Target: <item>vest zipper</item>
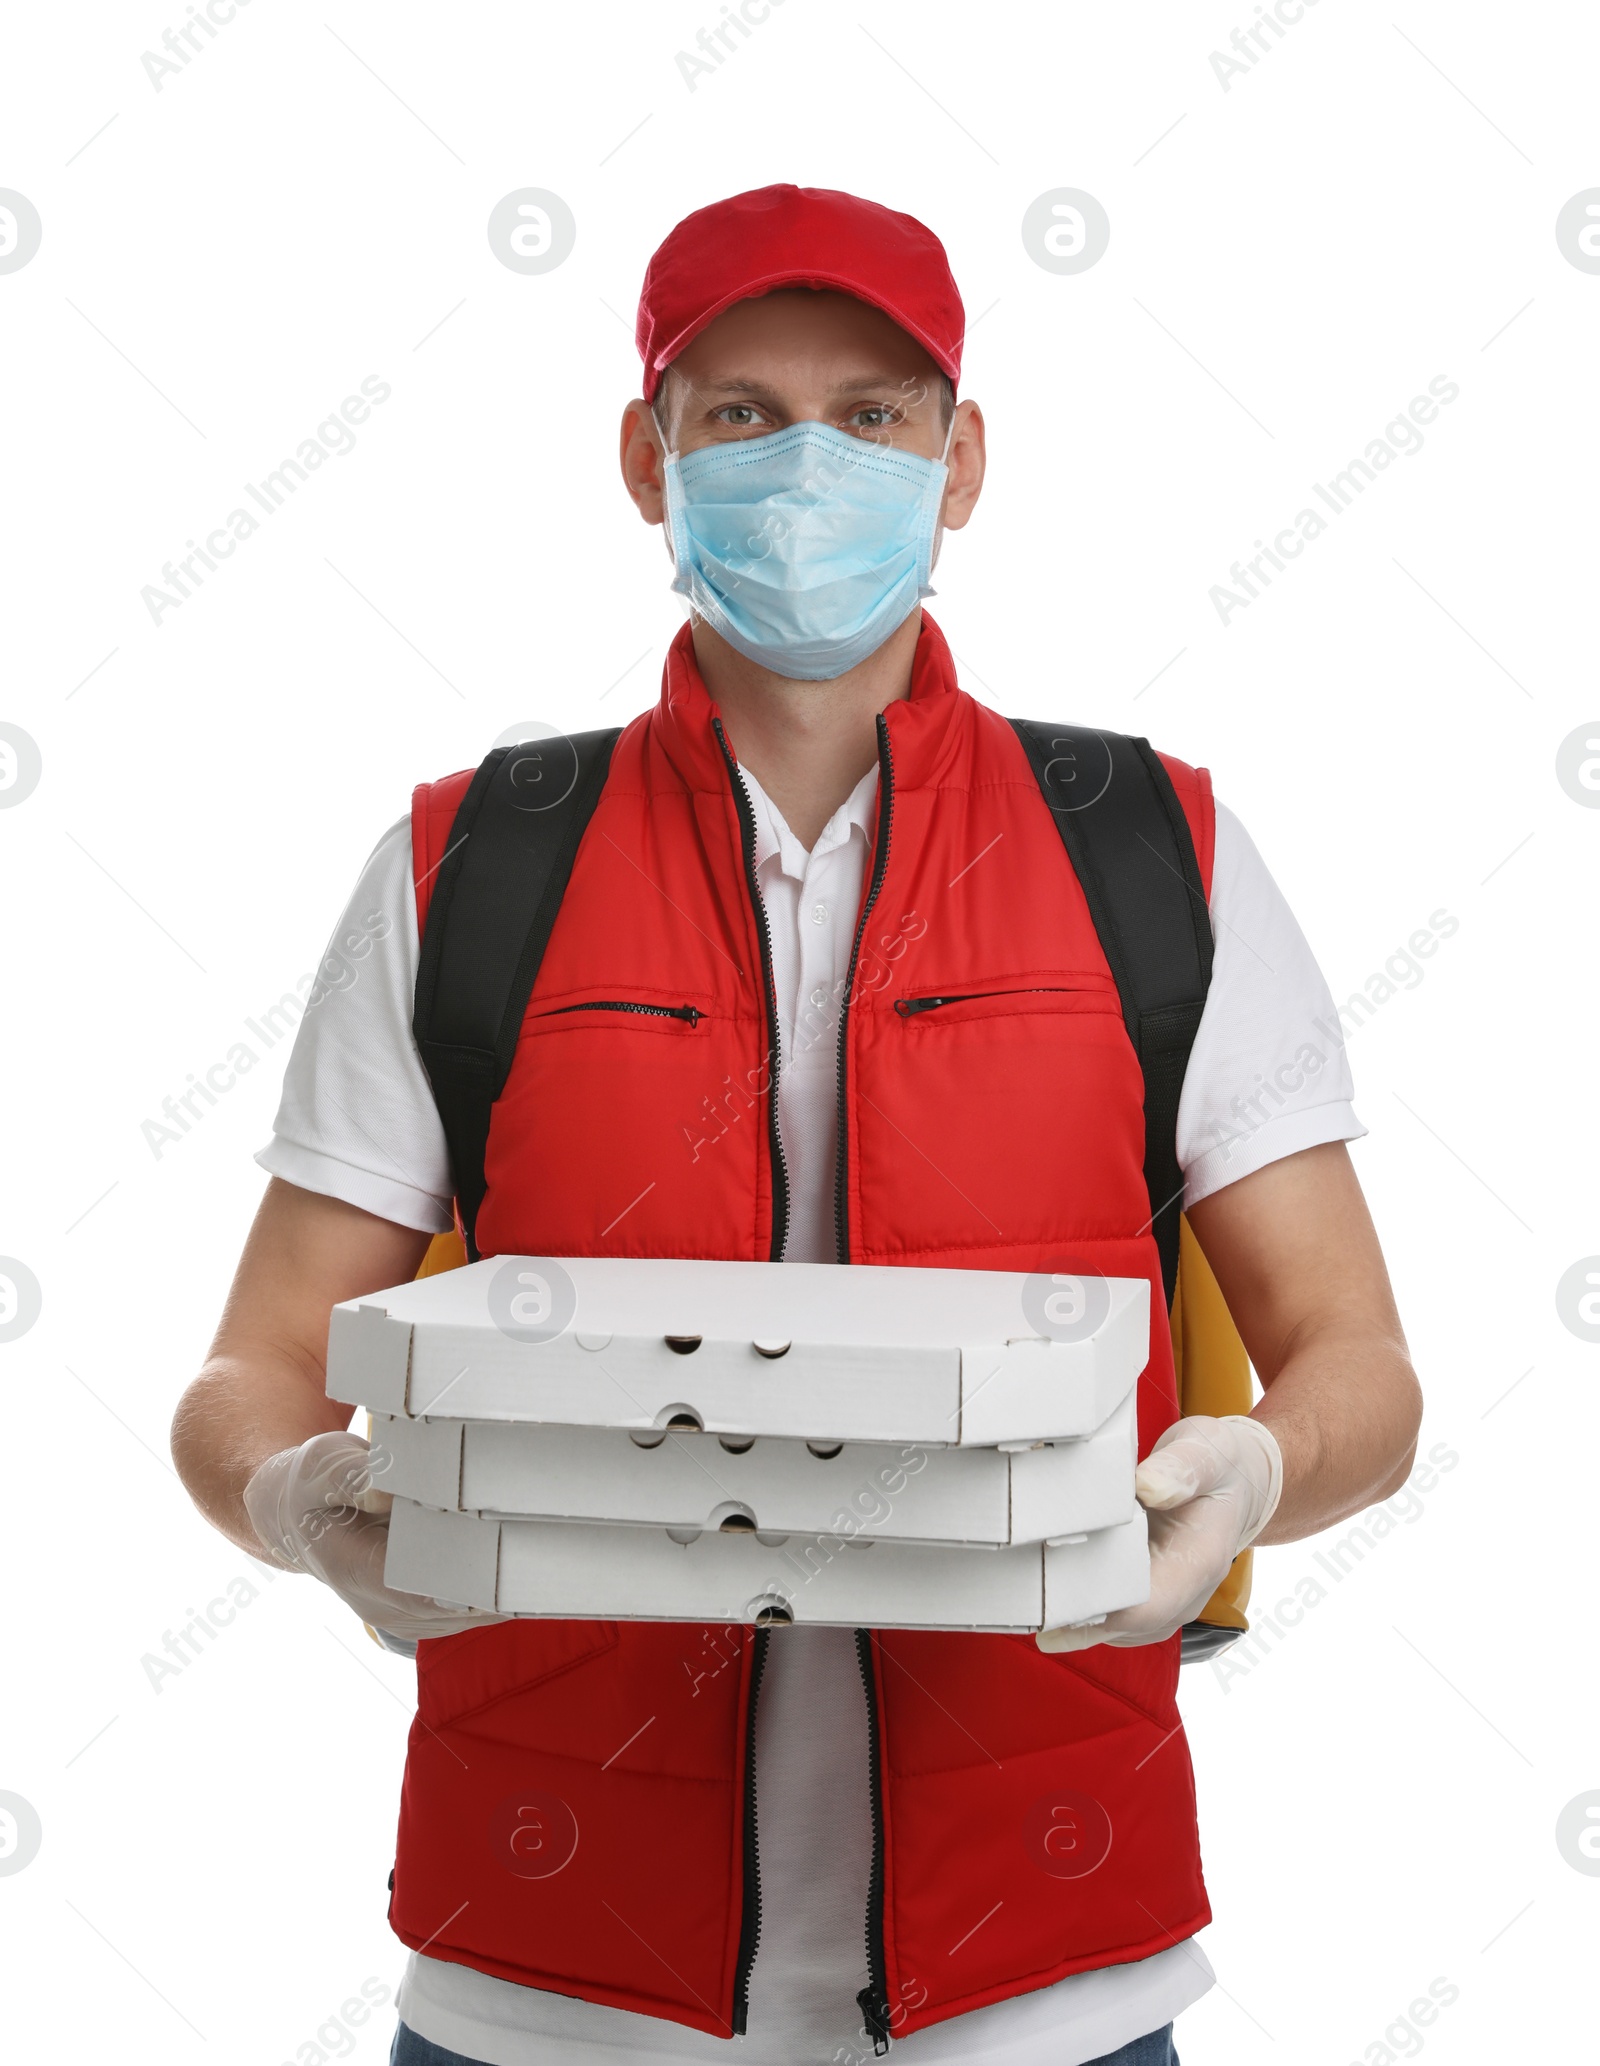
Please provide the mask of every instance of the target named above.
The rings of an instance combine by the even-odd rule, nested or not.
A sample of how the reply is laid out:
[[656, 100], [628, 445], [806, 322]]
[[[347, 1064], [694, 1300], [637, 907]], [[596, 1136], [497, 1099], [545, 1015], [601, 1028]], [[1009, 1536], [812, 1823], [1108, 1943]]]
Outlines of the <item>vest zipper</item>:
[[883, 2055], [890, 2047], [890, 2007], [887, 1996], [884, 1930], [883, 1839], [878, 1702], [872, 1665], [870, 1631], [858, 1628], [855, 1633], [858, 1660], [864, 1685], [869, 1726], [872, 1848], [865, 1936], [869, 1981], [856, 1997], [862, 2014], [864, 2028], [873, 2041], [874, 2055]]
[[[770, 929], [756, 874], [754, 810], [719, 717], [712, 726], [729, 773], [730, 785], [739, 821], [746, 886], [757, 925], [770, 1062], [768, 1092], [768, 1136], [772, 1174], [773, 1220], [770, 1260], [781, 1261], [787, 1234], [790, 1183], [779, 1121], [778, 1090], [780, 1047]], [[750, 1973], [759, 1943], [761, 1915], [756, 1809], [755, 1739], [757, 1704], [771, 1631], [760, 1626], [754, 1633], [754, 1651], [745, 1718], [745, 1777], [743, 1811], [743, 1895], [740, 1940], [735, 1979], [732, 2035], [745, 2035], [748, 2015]]]
[[837, 1130], [835, 1190], [836, 1261], [842, 1264], [850, 1263], [848, 1204], [847, 1031], [849, 1007], [866, 927], [879, 894], [887, 862], [894, 798], [894, 780], [886, 717], [880, 712], [876, 718], [880, 775], [878, 828], [872, 872], [852, 946], [838, 1020], [837, 1049]]
[[768, 1131], [773, 1193], [773, 1227], [769, 1260], [781, 1261], [787, 1233], [789, 1202], [789, 1183], [786, 1159], [779, 1125], [778, 1080], [780, 1062], [778, 1018], [775, 995], [770, 928], [756, 875], [754, 811], [723, 729], [721, 718], [713, 719], [713, 728], [728, 768], [736, 810], [740, 820], [746, 885], [757, 923], [770, 1060], [768, 1098]]
[[673, 1007], [638, 1002], [594, 1001], [554, 1008], [549, 1015], [586, 1010], [601, 1010], [670, 1017], [695, 1025], [703, 1014], [698, 1008], [689, 1005]]
[[[855, 1638], [866, 1691], [871, 1765], [872, 1857], [866, 1930], [869, 1984], [857, 1997], [876, 2055], [886, 2053], [890, 2042], [883, 1942], [882, 1817], [877, 1699], [870, 1664], [870, 1631], [856, 1630]], [[774, 1234], [771, 1259], [780, 1260], [787, 1229], [788, 1175], [778, 1123], [778, 1030], [769, 927], [755, 872], [755, 828], [753, 811], [719, 719], [712, 721], [728, 769], [743, 836], [746, 882], [758, 924], [771, 1056], [769, 1126], [774, 1176]], [[886, 719], [880, 712], [876, 719], [880, 772], [879, 826], [872, 874], [852, 945], [838, 1030], [838, 1138], [835, 1202], [838, 1261], [849, 1263], [846, 1148], [846, 1032], [848, 1008], [864, 934], [886, 870], [893, 804], [893, 770]], [[754, 1747], [756, 1702], [770, 1631], [758, 1628], [746, 1720], [744, 1859], [744, 1907], [734, 2001], [733, 2034], [745, 2035], [750, 1975], [760, 1931], [759, 1865], [756, 1840]]]
[[761, 1907], [756, 1812], [755, 1727], [757, 1700], [772, 1630], [766, 1626], [756, 1628], [745, 1724], [745, 1774], [743, 1808], [743, 1890], [740, 1938], [736, 1969], [732, 2029], [733, 2036], [746, 2035], [750, 1974], [760, 1937]]
[[[870, 1630], [856, 1629], [855, 1642], [864, 1685], [869, 1729], [869, 1775], [872, 1833], [868, 1904], [864, 1923], [869, 1983], [857, 1996], [865, 2030], [871, 2036], [875, 2055], [886, 2054], [891, 2043], [884, 1940], [883, 1831], [880, 1765], [880, 1717], [872, 1667]], [[887, 864], [894, 800], [894, 777], [887, 722], [881, 711], [876, 718], [880, 775], [878, 825], [872, 871], [851, 950], [838, 1024], [835, 1199], [836, 1261], [850, 1264], [848, 1198], [847, 1032], [848, 1013], [866, 928], [880, 891]]]

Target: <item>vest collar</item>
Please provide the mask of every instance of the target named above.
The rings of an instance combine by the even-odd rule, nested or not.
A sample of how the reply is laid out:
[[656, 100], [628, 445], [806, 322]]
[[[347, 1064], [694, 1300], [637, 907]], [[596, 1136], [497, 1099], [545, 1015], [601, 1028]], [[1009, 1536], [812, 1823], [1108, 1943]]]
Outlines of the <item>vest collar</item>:
[[[885, 709], [897, 789], [923, 787], [938, 780], [946, 768], [954, 743], [955, 718], [967, 699], [959, 687], [949, 647], [934, 620], [924, 612], [913, 658], [909, 693]], [[653, 736], [681, 780], [691, 789], [724, 793], [729, 776], [712, 726], [721, 713], [699, 673], [694, 654], [691, 623], [686, 622], [671, 644], [666, 657], [660, 699], [651, 717]], [[737, 756], [737, 744], [730, 736], [729, 743]]]

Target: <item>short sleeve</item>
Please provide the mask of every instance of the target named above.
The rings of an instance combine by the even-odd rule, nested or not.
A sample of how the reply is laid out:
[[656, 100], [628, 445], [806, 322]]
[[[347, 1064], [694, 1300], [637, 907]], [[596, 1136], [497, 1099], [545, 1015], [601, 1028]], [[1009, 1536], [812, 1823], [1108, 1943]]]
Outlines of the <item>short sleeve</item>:
[[1282, 1157], [1325, 1142], [1356, 1139], [1366, 1132], [1352, 1106], [1353, 1087], [1340, 1021], [1328, 985], [1285, 899], [1238, 818], [1219, 804], [1210, 909], [1215, 948], [1212, 982], [1188, 1066], [1178, 1114], [1177, 1147], [1189, 1205]]
[[302, 1188], [335, 1197], [395, 1223], [434, 1234], [452, 1225], [452, 1191], [447, 1144], [411, 1029], [418, 951], [409, 818], [403, 818], [383, 836], [368, 859], [323, 958], [297, 1028], [271, 1140], [254, 1158], [266, 1171]]

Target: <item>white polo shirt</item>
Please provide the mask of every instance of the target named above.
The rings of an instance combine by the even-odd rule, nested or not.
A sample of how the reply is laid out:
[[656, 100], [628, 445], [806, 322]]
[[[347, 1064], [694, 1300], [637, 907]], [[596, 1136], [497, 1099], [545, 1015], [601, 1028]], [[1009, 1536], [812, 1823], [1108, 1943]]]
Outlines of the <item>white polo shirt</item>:
[[[745, 2038], [724, 2041], [670, 2022], [520, 1986], [462, 1965], [411, 1954], [399, 1994], [399, 2016], [420, 2035], [483, 2066], [653, 2066], [653, 2062], [750, 2062], [750, 2066], [828, 2066], [871, 2058], [854, 1996], [867, 1982], [865, 1928], [870, 1860], [869, 1739], [865, 1699], [851, 1630], [791, 1626], [772, 1631], [756, 1719], [756, 1801], [762, 1920]], [[1188, 1204], [1291, 1152], [1361, 1134], [1332, 998], [1293, 916], [1237, 819], [1219, 806], [1211, 903], [1215, 966], [1180, 1105], [1176, 1140]], [[418, 951], [408, 823], [402, 819], [374, 849], [334, 938], [374, 931], [374, 913], [390, 921], [348, 985], [330, 991], [298, 1028], [272, 1141], [256, 1159], [281, 1178], [430, 1233], [451, 1226], [449, 1155], [410, 1028]], [[750, 775], [743, 775], [755, 813], [757, 881], [768, 916], [780, 1029], [779, 1120], [791, 1185], [786, 1261], [832, 1261], [837, 1024], [869, 850], [877, 780], [875, 767], [834, 815], [809, 854]], [[1143, 1960], [1077, 1975], [895, 2040], [910, 2066], [1082, 2066], [1167, 2023], [1213, 1984], [1200, 1947], [1185, 1941]]]

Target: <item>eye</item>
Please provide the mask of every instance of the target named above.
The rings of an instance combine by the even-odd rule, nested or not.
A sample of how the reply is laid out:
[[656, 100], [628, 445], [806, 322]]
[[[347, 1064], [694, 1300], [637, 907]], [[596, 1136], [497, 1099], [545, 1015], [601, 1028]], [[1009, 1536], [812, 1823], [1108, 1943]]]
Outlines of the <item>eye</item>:
[[731, 404], [717, 409], [714, 413], [717, 420], [733, 428], [753, 428], [762, 426], [766, 420], [761, 410], [754, 404]]
[[880, 431], [896, 427], [901, 420], [899, 412], [889, 405], [866, 405], [846, 415], [846, 426], [857, 431]]

